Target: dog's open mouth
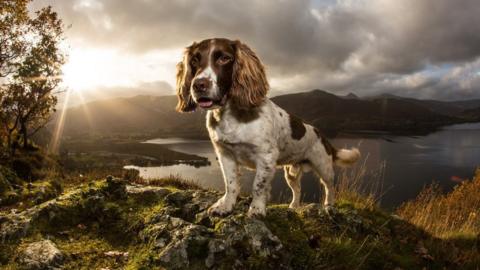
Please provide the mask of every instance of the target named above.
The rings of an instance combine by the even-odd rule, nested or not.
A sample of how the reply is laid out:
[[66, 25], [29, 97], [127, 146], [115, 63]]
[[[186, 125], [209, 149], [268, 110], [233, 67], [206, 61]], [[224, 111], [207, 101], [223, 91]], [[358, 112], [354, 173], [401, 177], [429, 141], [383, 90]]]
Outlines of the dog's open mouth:
[[202, 97], [197, 100], [198, 105], [202, 108], [208, 108], [212, 107], [214, 103], [213, 100], [205, 97]]
[[220, 107], [225, 105], [227, 101], [227, 95], [225, 95], [220, 99], [214, 99], [207, 97], [203, 97], [195, 98], [195, 102], [199, 105], [198, 106], [204, 109], [208, 109], [213, 107], [216, 106], [220, 106]]

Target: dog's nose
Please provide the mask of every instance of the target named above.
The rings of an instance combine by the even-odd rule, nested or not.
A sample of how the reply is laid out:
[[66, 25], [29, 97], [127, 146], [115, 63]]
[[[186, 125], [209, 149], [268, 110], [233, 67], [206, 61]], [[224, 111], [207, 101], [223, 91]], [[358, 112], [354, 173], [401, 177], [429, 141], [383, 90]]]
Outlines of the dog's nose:
[[208, 90], [210, 86], [210, 80], [206, 78], [197, 78], [199, 79], [195, 79], [193, 86], [194, 90], [197, 92], [204, 92]]

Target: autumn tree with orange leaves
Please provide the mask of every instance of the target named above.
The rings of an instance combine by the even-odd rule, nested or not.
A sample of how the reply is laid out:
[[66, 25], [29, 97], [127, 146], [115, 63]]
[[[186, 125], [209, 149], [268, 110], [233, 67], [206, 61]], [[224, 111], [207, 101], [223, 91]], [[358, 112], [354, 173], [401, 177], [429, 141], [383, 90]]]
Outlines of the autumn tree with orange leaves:
[[33, 134], [45, 126], [54, 111], [57, 100], [55, 94], [61, 81], [61, 67], [65, 61], [65, 57], [59, 46], [63, 38], [63, 25], [57, 14], [49, 7], [43, 8], [30, 15], [28, 5], [32, 0], [1, 0], [0, 5], [0, 121], [1, 126], [0, 139], [4, 154], [13, 155], [17, 147], [29, 148], [29, 140]]

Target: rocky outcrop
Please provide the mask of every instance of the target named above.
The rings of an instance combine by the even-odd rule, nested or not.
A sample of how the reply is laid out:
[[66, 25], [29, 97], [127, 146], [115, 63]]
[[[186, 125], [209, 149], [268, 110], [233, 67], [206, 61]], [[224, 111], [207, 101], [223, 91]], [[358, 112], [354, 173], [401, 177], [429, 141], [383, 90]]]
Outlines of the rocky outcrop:
[[209, 190], [183, 190], [169, 184], [165, 186], [149, 186], [128, 183], [124, 180], [109, 177], [105, 180], [86, 184], [59, 197], [22, 212], [5, 215], [0, 218], [0, 234], [2, 238], [0, 245], [0, 267], [51, 269], [60, 266], [64, 269], [95, 269], [99, 268], [120, 269], [330, 269], [393, 269], [397, 267], [404, 269], [457, 265], [445, 254], [439, 254], [440, 250], [432, 247], [445, 244], [445, 249], [453, 248], [404, 221], [378, 210], [341, 202], [328, 214], [320, 204], [308, 204], [296, 210], [288, 209], [286, 205], [274, 205], [269, 207], [265, 218], [257, 219], [248, 218], [245, 214], [251, 199], [247, 197], [241, 197], [230, 215], [223, 217], [210, 217], [205, 211], [222, 195], [218, 192]]
[[169, 269], [204, 268], [214, 268], [229, 265], [242, 269], [249, 265], [244, 262], [245, 258], [255, 259], [259, 264], [282, 264], [287, 265], [284, 254], [283, 246], [279, 238], [271, 232], [264, 222], [260, 220], [247, 218], [244, 214], [248, 203], [247, 199], [242, 198], [240, 202], [241, 208], [237, 209], [235, 214], [222, 218], [208, 216], [205, 211], [217, 198], [217, 192], [201, 191], [178, 191], [169, 194], [165, 198], [166, 204], [162, 210], [151, 217], [140, 235], [141, 239], [147, 243], [154, 243], [150, 248], [149, 253], [156, 254], [154, 264], [161, 265]]

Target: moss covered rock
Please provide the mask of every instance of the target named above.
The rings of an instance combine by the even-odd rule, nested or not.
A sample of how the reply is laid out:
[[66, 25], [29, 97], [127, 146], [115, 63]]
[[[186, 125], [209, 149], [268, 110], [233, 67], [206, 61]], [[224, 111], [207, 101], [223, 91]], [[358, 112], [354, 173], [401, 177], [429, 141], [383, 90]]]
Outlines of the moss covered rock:
[[[248, 218], [245, 214], [251, 198], [241, 197], [230, 215], [223, 217], [210, 217], [205, 211], [222, 195], [215, 191], [190, 189], [184, 190], [173, 187], [170, 182], [165, 186], [154, 186], [132, 185], [121, 179], [110, 177], [104, 181], [93, 182], [75, 189], [55, 199], [18, 213], [11, 213], [0, 218], [0, 233], [5, 241], [0, 244], [0, 249], [7, 254], [0, 256], [0, 263], [11, 268], [20, 267], [22, 261], [16, 254], [27, 243], [35, 243], [48, 237], [64, 256], [62, 263], [64, 269], [294, 269], [435, 269], [448, 268], [475, 269], [480, 263], [477, 256], [472, 256], [473, 252], [478, 252], [477, 240], [436, 239], [411, 224], [377, 209], [362, 208], [344, 201], [327, 214], [319, 204], [306, 205], [294, 211], [283, 205], [269, 205], [266, 217], [261, 219]], [[451, 254], [449, 250], [455, 250], [455, 258]], [[123, 254], [116, 257], [110, 254]], [[470, 258], [461, 260], [456, 258]]]
[[48, 240], [43, 240], [28, 244], [24, 249], [20, 251], [20, 255], [18, 259], [21, 266], [25, 269], [58, 269], [62, 262], [64, 257], [62, 253], [52, 241]]

